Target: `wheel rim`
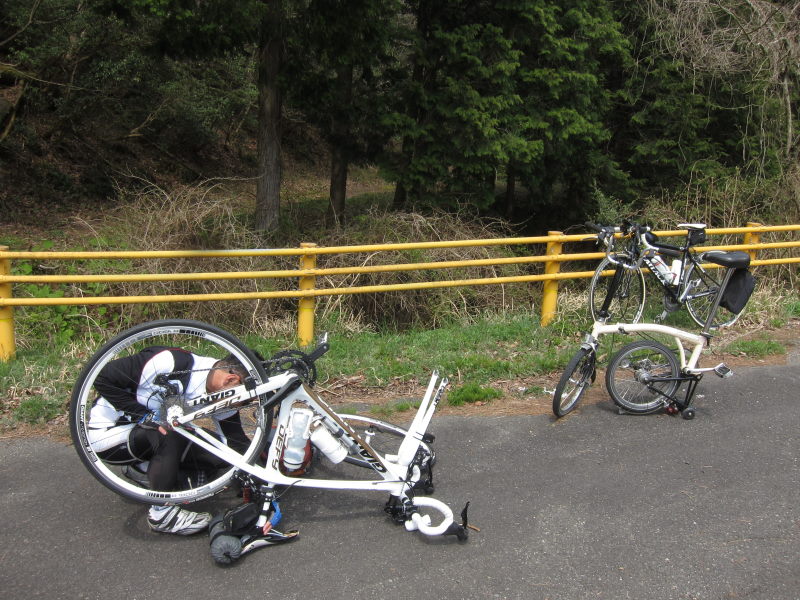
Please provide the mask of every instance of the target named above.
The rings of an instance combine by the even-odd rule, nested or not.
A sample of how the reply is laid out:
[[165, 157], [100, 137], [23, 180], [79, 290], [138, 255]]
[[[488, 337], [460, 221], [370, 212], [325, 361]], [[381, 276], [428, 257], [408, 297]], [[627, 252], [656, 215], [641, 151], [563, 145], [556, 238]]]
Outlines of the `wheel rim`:
[[586, 373], [588, 362], [585, 354], [569, 378], [567, 385], [562, 393], [560, 406], [562, 411], [570, 410], [581, 396], [588, 382], [590, 374]]
[[[95, 355], [73, 391], [73, 413], [72, 417], [73, 439], [81, 457], [93, 473], [104, 485], [131, 499], [157, 504], [168, 504], [189, 502], [213, 495], [225, 487], [232, 478], [235, 468], [219, 468], [204, 482], [188, 476], [178, 484], [184, 489], [165, 491], [154, 491], [147, 489], [146, 476], [137, 481], [125, 476], [125, 466], [105, 461], [96, 453], [104, 438], [89, 428], [91, 409], [97, 398], [94, 382], [103, 367], [113, 360], [136, 353], [145, 347], [154, 345], [181, 348], [197, 354], [219, 358], [232, 354], [239, 359], [258, 384], [263, 380], [263, 369], [257, 366], [240, 343], [220, 330], [192, 322], [172, 321], [133, 329], [119, 337]], [[265, 419], [257, 401], [239, 411], [243, 430], [250, 442], [244, 454], [246, 460], [252, 459], [264, 443]], [[201, 426], [218, 434], [219, 430], [210, 419]]]
[[610, 368], [609, 391], [616, 402], [625, 408], [640, 412], [648, 412], [660, 408], [677, 390], [679, 382], [672, 380], [661, 381], [660, 378], [674, 378], [677, 374], [677, 364], [673, 354], [665, 347], [647, 344], [623, 350], [617, 358], [613, 359]]
[[564, 416], [573, 409], [590, 383], [594, 370], [594, 355], [590, 350], [581, 349], [577, 355], [572, 358], [556, 388], [554, 399], [554, 413], [559, 417]]
[[[349, 425], [375, 450], [383, 455], [396, 453], [407, 430], [399, 426], [366, 416], [342, 414], [339, 416]], [[348, 463], [363, 467], [372, 468], [371, 463], [352, 451], [345, 459]], [[431, 465], [435, 464], [436, 456], [433, 448], [422, 441], [421, 446], [424, 452], [428, 454]]]
[[[640, 269], [624, 269], [608, 310], [609, 314], [608, 322], [620, 322], [633, 323], [638, 322], [641, 317], [644, 307], [645, 287], [644, 278]], [[599, 274], [615, 267], [607, 258], [600, 263], [590, 285], [590, 309], [593, 320], [597, 321], [609, 288], [614, 279], [614, 275], [603, 276]], [[631, 265], [631, 259], [626, 255], [617, 255], [616, 259]]]
[[[699, 326], [704, 327], [707, 319], [716, 297], [720, 285], [719, 280], [722, 269], [709, 269], [697, 268], [692, 264], [686, 280], [698, 282], [698, 286], [691, 290], [686, 302], [687, 309], [691, 317]], [[738, 320], [740, 314], [734, 314], [720, 306], [717, 310], [711, 328], [715, 329], [732, 325]]]

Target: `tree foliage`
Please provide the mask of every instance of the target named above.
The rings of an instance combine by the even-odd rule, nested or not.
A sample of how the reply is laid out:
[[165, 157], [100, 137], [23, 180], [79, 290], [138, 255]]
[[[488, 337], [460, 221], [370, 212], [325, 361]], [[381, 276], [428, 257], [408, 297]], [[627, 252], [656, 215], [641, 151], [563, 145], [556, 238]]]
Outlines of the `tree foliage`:
[[269, 230], [279, 223], [282, 153], [293, 138], [284, 139], [285, 124], [316, 133], [306, 138], [322, 140], [331, 171], [330, 218], [340, 224], [344, 216], [348, 165], [375, 162], [396, 186], [395, 205], [469, 206], [535, 222], [540, 229], [577, 221], [594, 210], [595, 198], [610, 195], [626, 200], [698, 182], [742, 175], [759, 179], [778, 176], [797, 162], [800, 59], [800, 9], [795, 2], [760, 0], [353, 0], [6, 0], [0, 7], [0, 173], [9, 183], [1, 193], [5, 204], [29, 201], [55, 205], [73, 199], [112, 196], [111, 182], [123, 172], [146, 178], [190, 179], [224, 174], [254, 176], [258, 182], [254, 226]]

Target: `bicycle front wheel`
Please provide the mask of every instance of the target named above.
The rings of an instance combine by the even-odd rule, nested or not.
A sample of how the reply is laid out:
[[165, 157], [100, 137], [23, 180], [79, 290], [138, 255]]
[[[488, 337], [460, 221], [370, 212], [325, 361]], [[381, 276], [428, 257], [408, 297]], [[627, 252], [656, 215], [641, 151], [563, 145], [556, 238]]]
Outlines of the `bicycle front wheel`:
[[664, 406], [672, 399], [680, 384], [679, 378], [680, 368], [675, 354], [667, 347], [655, 341], [645, 340], [626, 345], [612, 358], [606, 373], [606, 383], [607, 389], [613, 400], [618, 406], [631, 413], [644, 414], [652, 413]]
[[[75, 449], [86, 468], [104, 485], [121, 496], [132, 500], [161, 505], [187, 503], [214, 495], [226, 487], [234, 476], [235, 469], [218, 461], [201, 465], [183, 463], [177, 490], [150, 490], [146, 472], [147, 463], [139, 463], [108, 456], [112, 436], [126, 435], [126, 429], [134, 428], [133, 424], [102, 429], [97, 427], [97, 422], [90, 424], [92, 412], [100, 399], [94, 387], [95, 381], [105, 366], [114, 360], [134, 355], [147, 347], [158, 346], [183, 349], [194, 354], [219, 359], [232, 355], [238, 359], [255, 382], [259, 384], [267, 379], [264, 367], [252, 351], [234, 336], [220, 329], [201, 322], [175, 319], [145, 323], [125, 331], [108, 342], [91, 358], [79, 376], [73, 388], [70, 407], [70, 430]], [[243, 436], [237, 429], [236, 448], [249, 463], [257, 458], [264, 444], [269, 423], [259, 403], [255, 401], [237, 410]], [[219, 422], [208, 419], [198, 424], [228, 444]], [[235, 423], [236, 413], [225, 418], [226, 424]], [[138, 382], [132, 380], [129, 386], [135, 390]], [[126, 420], [123, 415], [117, 424]]]
[[[383, 421], [365, 416], [346, 414], [338, 415], [365, 441], [382, 456], [396, 454], [407, 432], [405, 428]], [[356, 449], [352, 449], [344, 461], [358, 466], [372, 468], [371, 463]], [[421, 442], [420, 448], [423, 454], [422, 459], [430, 462], [431, 466], [435, 464], [436, 458], [433, 448], [425, 442]]]
[[[596, 270], [590, 282], [589, 293], [589, 304], [592, 320], [596, 321], [600, 320], [604, 304], [608, 302], [606, 322], [611, 323], [637, 323], [641, 318], [645, 303], [645, 284], [644, 275], [641, 268], [633, 267], [633, 259], [628, 254], [616, 254], [614, 259], [632, 268], [625, 268], [621, 265], [614, 265], [607, 257], [602, 260]], [[603, 276], [603, 272], [612, 269], [614, 274], [610, 276]]]
[[[686, 307], [691, 317], [699, 326], [704, 327], [714, 303], [724, 277], [726, 269], [722, 268], [715, 268], [708, 263], [703, 262], [698, 257], [697, 264], [691, 263], [688, 266], [687, 281], [690, 288], [685, 300]], [[719, 306], [712, 322], [711, 329], [729, 326], [737, 321], [741, 313], [735, 314], [720, 306]]]
[[581, 348], [570, 360], [556, 387], [553, 398], [553, 411], [556, 417], [562, 417], [573, 410], [595, 376], [595, 352], [588, 348]]

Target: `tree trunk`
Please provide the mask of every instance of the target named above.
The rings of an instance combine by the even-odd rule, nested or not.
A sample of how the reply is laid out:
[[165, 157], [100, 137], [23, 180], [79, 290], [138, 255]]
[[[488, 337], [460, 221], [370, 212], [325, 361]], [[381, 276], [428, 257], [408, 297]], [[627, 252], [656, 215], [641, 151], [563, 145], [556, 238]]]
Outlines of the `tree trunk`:
[[353, 65], [341, 65], [337, 70], [337, 96], [338, 102], [342, 109], [340, 118], [334, 121], [332, 129], [331, 160], [331, 171], [329, 204], [326, 217], [326, 221], [332, 226], [339, 227], [344, 226], [346, 193], [349, 159], [350, 120], [347, 116], [350, 112], [352, 103]]
[[393, 198], [393, 207], [396, 211], [405, 208], [406, 203], [407, 199], [407, 193], [405, 187], [402, 183], [398, 182], [395, 187], [395, 192]]
[[516, 184], [516, 172], [512, 165], [507, 166], [505, 199], [505, 215], [506, 219], [511, 220], [513, 216], [515, 206]]
[[259, 49], [258, 72], [259, 109], [258, 120], [258, 170], [256, 186], [255, 220], [255, 229], [261, 231], [271, 231], [278, 227], [280, 211], [281, 158], [281, 135], [280, 126], [282, 99], [278, 78], [281, 71], [284, 15], [283, 1], [273, 0], [268, 3], [269, 8], [263, 22]]
[[326, 220], [331, 226], [340, 227], [344, 225], [344, 216], [346, 193], [348, 166], [348, 161], [345, 150], [340, 146], [332, 147], [330, 191], [329, 204]]
[[782, 81], [783, 94], [786, 112], [786, 133], [785, 156], [786, 159], [791, 159], [794, 140], [794, 128], [792, 110], [792, 101], [790, 83], [788, 73], [784, 73]]

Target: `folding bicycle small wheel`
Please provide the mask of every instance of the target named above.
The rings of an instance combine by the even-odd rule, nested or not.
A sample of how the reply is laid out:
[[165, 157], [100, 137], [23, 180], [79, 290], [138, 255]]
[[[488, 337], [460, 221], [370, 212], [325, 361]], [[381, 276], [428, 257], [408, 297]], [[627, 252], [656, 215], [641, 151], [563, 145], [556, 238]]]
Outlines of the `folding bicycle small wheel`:
[[553, 412], [558, 417], [563, 417], [574, 409], [586, 389], [595, 377], [595, 366], [596, 356], [594, 350], [582, 347], [573, 356], [567, 365], [555, 390], [553, 398]]
[[612, 357], [606, 373], [606, 386], [614, 402], [625, 411], [638, 414], [646, 414], [654, 412], [667, 405], [674, 396], [680, 385], [680, 368], [674, 352], [659, 342], [644, 340], [626, 345]]

